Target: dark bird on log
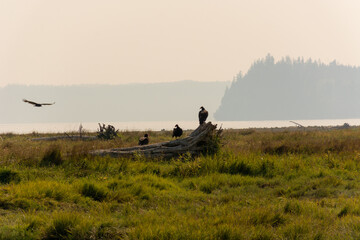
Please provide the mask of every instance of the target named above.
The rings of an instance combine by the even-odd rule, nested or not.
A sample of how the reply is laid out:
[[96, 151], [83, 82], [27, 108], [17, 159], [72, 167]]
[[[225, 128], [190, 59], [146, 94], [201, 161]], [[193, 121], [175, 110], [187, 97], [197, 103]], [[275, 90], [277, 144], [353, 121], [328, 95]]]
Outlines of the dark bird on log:
[[29, 101], [25, 99], [23, 99], [23, 103], [24, 102], [31, 104], [35, 107], [42, 107], [44, 105], [51, 105], [55, 104], [55, 102], [51, 103], [38, 103], [31, 101]]
[[206, 120], [208, 116], [208, 111], [202, 106], [200, 107], [201, 111], [200, 109], [199, 113], [198, 117], [199, 115], [199, 121], [200, 125], [204, 123]]
[[139, 140], [138, 146], [139, 145], [147, 145], [149, 142], [148, 134], [144, 134], [144, 137], [141, 137]]
[[174, 130], [173, 128], [173, 133], [172, 137], [175, 137], [176, 138], [181, 136], [183, 132], [182, 128], [179, 127], [178, 124], [176, 124]]

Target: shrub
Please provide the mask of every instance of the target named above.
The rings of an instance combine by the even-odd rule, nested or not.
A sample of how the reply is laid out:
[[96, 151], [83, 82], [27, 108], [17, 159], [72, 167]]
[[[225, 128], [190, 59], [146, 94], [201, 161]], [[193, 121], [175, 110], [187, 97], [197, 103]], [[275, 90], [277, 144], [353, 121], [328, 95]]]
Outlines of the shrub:
[[24, 221], [26, 228], [27, 231], [34, 232], [39, 229], [41, 228], [41, 227], [45, 222], [45, 221], [41, 216], [37, 215], [30, 215], [25, 217]]
[[349, 212], [349, 207], [347, 206], [345, 206], [339, 213], [337, 216], [340, 218], [346, 216]]
[[177, 166], [171, 171], [170, 171], [169, 175], [181, 177], [191, 177], [200, 175], [201, 171], [201, 162], [199, 161], [192, 161], [194, 162], [185, 163], [185, 164], [177, 162]]
[[71, 233], [73, 228], [78, 224], [78, 217], [75, 215], [68, 213], [66, 214], [58, 214], [53, 220], [50, 226], [46, 229], [44, 238], [42, 239], [48, 240], [67, 239], [71, 238], [72, 233]]
[[284, 207], [284, 212], [287, 213], [291, 214], [298, 215], [301, 213], [301, 209], [300, 205], [296, 202], [287, 202]]
[[59, 147], [55, 145], [51, 145], [45, 153], [40, 163], [41, 166], [51, 166], [53, 165], [57, 166], [62, 164], [63, 162], [62, 155], [61, 157], [60, 147]]
[[86, 183], [82, 186], [81, 193], [82, 195], [88, 197], [89, 197], [96, 201], [101, 201], [105, 199], [107, 194], [106, 193], [104, 190], [98, 187], [91, 183]]
[[1, 170], [0, 171], [0, 183], [5, 184], [7, 184], [13, 181], [15, 182], [19, 182], [20, 180], [20, 176], [19, 178], [18, 173], [8, 169], [3, 169]]
[[214, 155], [218, 153], [220, 151], [222, 143], [221, 142], [221, 134], [222, 130], [221, 129], [216, 132], [217, 133], [210, 134], [206, 141], [207, 142], [201, 143], [198, 144], [204, 144], [205, 146], [203, 153], [205, 155]]
[[200, 191], [201, 191], [208, 194], [213, 193], [211, 192], [217, 188], [217, 186], [214, 186], [216, 185], [210, 182], [206, 182], [208, 183], [203, 183], [200, 187]]
[[244, 162], [242, 161], [238, 162], [233, 162], [229, 167], [229, 173], [232, 174], [252, 175], [252, 171], [251, 167]]
[[284, 228], [284, 232], [283, 239], [305, 239], [304, 237], [308, 231], [307, 227], [305, 226], [292, 224], [288, 226], [287, 225], [285, 229]]
[[30, 209], [31, 205], [31, 201], [29, 199], [21, 198], [19, 199], [15, 199], [13, 202], [13, 204], [15, 208], [19, 208], [25, 210]]
[[280, 213], [279, 212], [275, 212], [268, 210], [263, 210], [265, 211], [258, 210], [260, 211], [254, 211], [250, 217], [250, 223], [252, 223], [254, 225], [269, 225], [273, 227], [277, 227], [285, 223], [286, 221], [285, 217]]
[[99, 122], [99, 130], [97, 136], [99, 139], [103, 139], [108, 140], [113, 139], [118, 136], [117, 135], [119, 130], [116, 130], [114, 126], [110, 125], [106, 126], [105, 124], [101, 125]]
[[219, 173], [228, 173], [233, 175], [237, 174], [246, 175], [253, 175], [253, 171], [251, 167], [246, 163], [242, 161], [234, 161], [230, 163], [220, 167]]
[[114, 223], [108, 222], [104, 222], [106, 223], [101, 223], [97, 228], [96, 235], [96, 239], [125, 239], [125, 234], [122, 233], [116, 228]]
[[266, 177], [273, 177], [274, 173], [274, 171], [275, 167], [274, 162], [270, 161], [266, 161], [262, 162], [258, 171], [258, 174], [263, 176]]

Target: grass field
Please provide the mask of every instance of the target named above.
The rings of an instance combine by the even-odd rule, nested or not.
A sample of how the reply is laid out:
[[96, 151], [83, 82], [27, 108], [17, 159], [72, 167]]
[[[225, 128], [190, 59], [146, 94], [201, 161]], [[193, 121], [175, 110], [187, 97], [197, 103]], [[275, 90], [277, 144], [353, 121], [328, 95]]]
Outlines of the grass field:
[[[138, 137], [144, 133], [134, 132], [121, 132], [118, 138], [110, 141], [31, 141], [33, 137], [46, 136], [34, 133], [26, 135], [2, 134], [0, 140], [0, 239], [259, 239], [360, 239], [360, 128], [352, 128], [344, 130], [293, 131], [287, 130], [226, 130], [223, 134], [224, 145], [219, 153], [213, 156], [201, 156], [194, 159], [186, 155], [173, 160], [148, 159], [138, 156], [133, 159], [116, 159], [108, 157], [92, 157], [87, 154], [90, 150], [137, 145]], [[171, 132], [150, 132], [152, 143], [171, 140]]]

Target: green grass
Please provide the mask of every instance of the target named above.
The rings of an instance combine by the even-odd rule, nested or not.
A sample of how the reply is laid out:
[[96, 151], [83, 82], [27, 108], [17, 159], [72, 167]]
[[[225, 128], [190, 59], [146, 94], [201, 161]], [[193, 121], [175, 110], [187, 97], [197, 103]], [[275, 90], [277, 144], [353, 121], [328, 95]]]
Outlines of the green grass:
[[[166, 160], [158, 159], [146, 159], [140, 156], [133, 159], [89, 156], [89, 151], [97, 149], [134, 146], [142, 132], [119, 132], [119, 137], [109, 141], [68, 141], [44, 142], [30, 141], [34, 134], [24, 135], [9, 134], [1, 135], [0, 150], [0, 239], [359, 239], [360, 233], [360, 128], [337, 130], [294, 131], [290, 128], [269, 130], [228, 130], [223, 132], [223, 140], [225, 144], [217, 154], [195, 157], [185, 155], [177, 159]], [[171, 140], [171, 132], [151, 132], [151, 143]]]

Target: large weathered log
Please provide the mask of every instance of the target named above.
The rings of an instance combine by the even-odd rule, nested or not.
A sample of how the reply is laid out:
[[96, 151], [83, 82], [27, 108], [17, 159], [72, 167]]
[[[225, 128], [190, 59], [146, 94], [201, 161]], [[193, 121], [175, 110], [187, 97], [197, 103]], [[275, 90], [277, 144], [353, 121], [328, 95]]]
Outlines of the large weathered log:
[[195, 130], [187, 137], [181, 139], [177, 139], [172, 141], [164, 142], [149, 145], [123, 148], [118, 148], [112, 149], [98, 150], [91, 152], [92, 155], [103, 156], [108, 155], [114, 157], [132, 157], [138, 155], [142, 155], [146, 157], [160, 157], [167, 158], [176, 157], [183, 154], [188, 153], [194, 155], [198, 155], [207, 151], [209, 147], [213, 147], [213, 142], [218, 138], [221, 133], [221, 129], [216, 132], [216, 125], [214, 125], [210, 122], [201, 125]]

